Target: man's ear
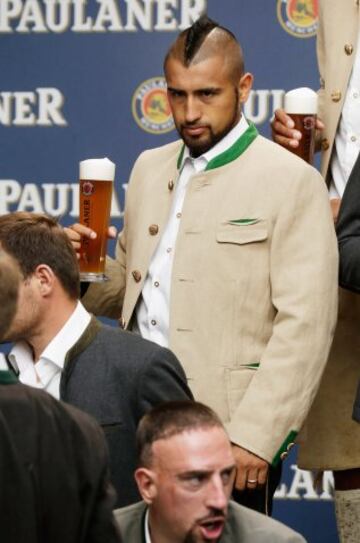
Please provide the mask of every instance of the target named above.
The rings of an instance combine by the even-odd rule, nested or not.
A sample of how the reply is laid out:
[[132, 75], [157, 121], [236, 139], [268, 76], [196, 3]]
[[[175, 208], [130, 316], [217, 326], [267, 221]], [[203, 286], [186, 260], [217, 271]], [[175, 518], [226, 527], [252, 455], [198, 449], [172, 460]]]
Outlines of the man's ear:
[[251, 91], [253, 83], [253, 76], [251, 73], [247, 72], [241, 77], [238, 85], [239, 93], [239, 99], [241, 103], [245, 103], [247, 100]]
[[55, 282], [56, 281], [56, 277], [52, 269], [48, 265], [44, 264], [39, 264], [32, 275], [36, 279], [38, 286], [40, 294], [45, 297], [49, 295], [53, 291]]
[[156, 476], [155, 472], [149, 469], [144, 467], [139, 467], [135, 472], [134, 476], [140, 493], [145, 503], [151, 504], [157, 494]]

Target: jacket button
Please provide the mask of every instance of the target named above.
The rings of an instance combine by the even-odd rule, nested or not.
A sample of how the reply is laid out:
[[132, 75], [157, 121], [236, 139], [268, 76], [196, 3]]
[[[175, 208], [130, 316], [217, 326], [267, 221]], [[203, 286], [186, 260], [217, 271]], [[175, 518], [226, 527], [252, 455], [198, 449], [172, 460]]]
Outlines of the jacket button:
[[120, 328], [125, 329], [126, 325], [126, 321], [125, 321], [124, 317], [121, 317], [119, 320], [119, 324]]
[[345, 52], [347, 55], [351, 55], [352, 54], [354, 49], [352, 44], [346, 44], [344, 47]]
[[174, 183], [173, 180], [169, 180], [168, 185], [169, 192], [170, 191], [172, 191], [174, 187]]
[[137, 283], [141, 281], [141, 275], [140, 271], [136, 270], [135, 270], [133, 271], [132, 272], [133, 277], [135, 281], [136, 283], [137, 281]]
[[339, 102], [341, 99], [342, 95], [340, 91], [335, 91], [331, 93], [331, 98], [333, 102]]
[[330, 146], [329, 140], [325, 138], [321, 140], [321, 149], [324, 151], [328, 150]]
[[290, 442], [287, 446], [287, 450], [288, 452], [293, 448], [295, 444], [294, 442]]
[[281, 460], [285, 460], [287, 458], [288, 454], [289, 453], [285, 451], [280, 454], [280, 458]]
[[153, 224], [149, 226], [149, 231], [150, 235], [154, 236], [155, 235], [157, 234], [159, 230], [159, 226], [157, 224]]

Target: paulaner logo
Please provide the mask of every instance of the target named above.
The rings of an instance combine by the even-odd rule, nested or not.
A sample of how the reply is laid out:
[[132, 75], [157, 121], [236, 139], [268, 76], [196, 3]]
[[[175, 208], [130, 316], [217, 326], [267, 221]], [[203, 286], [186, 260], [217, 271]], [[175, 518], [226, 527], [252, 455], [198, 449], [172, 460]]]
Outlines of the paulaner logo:
[[154, 134], [161, 134], [169, 132], [174, 129], [174, 124], [169, 104], [167, 99], [166, 82], [164, 77], [155, 77], [142, 82], [134, 93], [132, 101], [132, 112], [136, 122], [144, 131]]
[[286, 32], [298, 38], [306, 38], [314, 36], [316, 33], [318, 25], [318, 0], [277, 0], [277, 15], [280, 23]]

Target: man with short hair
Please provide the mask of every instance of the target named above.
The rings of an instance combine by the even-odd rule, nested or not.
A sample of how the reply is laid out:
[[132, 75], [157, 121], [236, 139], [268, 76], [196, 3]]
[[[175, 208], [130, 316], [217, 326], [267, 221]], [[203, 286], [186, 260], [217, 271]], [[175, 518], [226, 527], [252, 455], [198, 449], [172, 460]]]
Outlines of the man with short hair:
[[142, 418], [137, 431], [137, 440], [139, 464], [135, 476], [143, 502], [114, 511], [124, 541], [135, 543], [199, 543], [203, 542], [222, 543], [278, 543], [283, 542], [296, 543], [304, 542], [303, 537], [281, 524], [261, 514], [229, 501], [236, 467], [229, 439], [219, 418], [209, 407], [196, 402], [172, 402], [157, 407]]
[[[102, 431], [92, 418], [72, 407], [58, 402], [44, 392], [19, 384], [13, 373], [8, 370], [0, 352], [0, 506], [1, 540], [7, 543], [37, 543], [41, 541], [55, 543], [120, 543], [120, 536], [114, 522], [112, 511], [115, 500], [115, 493], [109, 482], [108, 455]], [[20, 274], [15, 262], [0, 250], [0, 341], [15, 313]]]
[[66, 235], [56, 221], [44, 215], [19, 212], [0, 216], [0, 245], [18, 263], [22, 276], [19, 291], [18, 307], [13, 321], [5, 335], [6, 340], [16, 342], [8, 357], [9, 366], [22, 382], [47, 391], [52, 395], [78, 407], [95, 417], [104, 430], [109, 448], [112, 481], [118, 493], [118, 505], [125, 505], [137, 501], [138, 492], [132, 475], [136, 464], [135, 445], [135, 432], [138, 421], [147, 410], [161, 402], [173, 399], [191, 399], [192, 395], [187, 386], [184, 372], [174, 355], [169, 351], [136, 335], [108, 326], [103, 326], [87, 312], [78, 300], [79, 284], [79, 273], [76, 255]]
[[[170, 106], [181, 140], [143, 153], [135, 164], [127, 191], [123, 231], [119, 236], [116, 261], [109, 261], [107, 271], [112, 279], [107, 284], [91, 285], [83, 301], [95, 313], [121, 318], [127, 328], [140, 331], [141, 335], [171, 348], [183, 365], [195, 398], [210, 405], [227, 425], [237, 465], [236, 488], [242, 493], [237, 498], [244, 504], [265, 512], [271, 511], [271, 498], [279, 481], [281, 461], [292, 447], [314, 397], [330, 348], [337, 310], [337, 248], [325, 188], [320, 175], [304, 162], [258, 134], [255, 126], [246, 121], [240, 109], [250, 94], [253, 76], [245, 71], [242, 49], [233, 34], [204, 16], [178, 37], [167, 53], [164, 66]], [[76, 225], [67, 231], [74, 243], [79, 244], [81, 235], [96, 236], [90, 229]]]

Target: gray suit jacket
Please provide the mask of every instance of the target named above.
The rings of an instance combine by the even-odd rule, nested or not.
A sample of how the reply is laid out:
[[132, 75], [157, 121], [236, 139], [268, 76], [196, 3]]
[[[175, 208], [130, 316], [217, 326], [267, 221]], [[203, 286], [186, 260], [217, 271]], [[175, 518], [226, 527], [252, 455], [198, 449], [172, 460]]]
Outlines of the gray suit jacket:
[[[229, 504], [228, 517], [224, 531], [218, 543], [305, 543], [305, 539], [301, 535], [277, 521], [259, 513], [239, 505], [232, 501]], [[144, 530], [144, 521], [146, 509], [146, 505], [143, 501], [131, 506], [113, 511], [121, 533], [123, 540], [130, 543], [145, 543]]]
[[154, 406], [165, 401], [191, 399], [192, 395], [187, 385], [184, 371], [174, 355], [170, 351], [129, 332], [125, 332], [117, 328], [102, 325], [93, 317], [80, 339], [67, 354], [60, 384], [60, 398], [93, 416], [101, 425], [105, 433], [109, 450], [111, 480], [118, 494], [117, 506], [127, 505], [140, 499], [133, 476], [136, 465], [136, 453], [135, 434], [138, 423], [142, 416]]

